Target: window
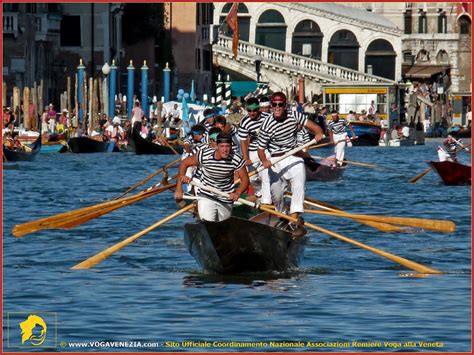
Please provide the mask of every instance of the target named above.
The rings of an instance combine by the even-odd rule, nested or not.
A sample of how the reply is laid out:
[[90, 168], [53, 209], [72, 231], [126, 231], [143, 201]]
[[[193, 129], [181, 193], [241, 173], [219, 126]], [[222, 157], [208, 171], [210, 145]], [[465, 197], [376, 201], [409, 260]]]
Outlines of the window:
[[470, 19], [466, 16], [462, 16], [459, 20], [459, 28], [460, 34], [466, 35], [470, 35], [471, 33], [471, 23]]
[[211, 66], [212, 62], [211, 57], [211, 52], [208, 50], [203, 50], [203, 71], [211, 71]]
[[438, 33], [447, 33], [447, 17], [445, 12], [440, 12], [439, 16], [438, 17]]
[[69, 16], [63, 15], [60, 26], [60, 46], [81, 46], [81, 25], [80, 16]]
[[6, 12], [18, 12], [19, 10], [19, 4], [15, 3], [5, 3], [7, 4], [3, 4], [3, 11]]
[[200, 71], [201, 69], [201, 50], [198, 48], [196, 48], [196, 70]]
[[407, 34], [411, 34], [412, 32], [412, 12], [411, 10], [407, 10], [404, 15], [404, 33]]
[[419, 17], [419, 23], [418, 32], [423, 34], [426, 33], [427, 33], [427, 19], [426, 12], [421, 11]]

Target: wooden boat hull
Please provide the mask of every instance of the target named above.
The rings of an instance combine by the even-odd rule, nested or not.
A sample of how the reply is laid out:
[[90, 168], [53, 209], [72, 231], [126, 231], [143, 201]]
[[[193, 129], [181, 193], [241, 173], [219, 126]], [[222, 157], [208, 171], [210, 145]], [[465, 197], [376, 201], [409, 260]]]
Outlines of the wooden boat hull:
[[449, 185], [471, 185], [471, 166], [468, 166], [457, 163], [447, 161], [441, 162], [430, 161], [429, 164], [438, 174], [442, 180], [444, 184]]
[[[137, 130], [133, 129], [130, 138], [130, 145], [137, 155], [147, 154], [162, 155], [171, 155], [175, 154], [171, 148], [166, 146], [159, 145], [151, 142], [143, 138]], [[177, 153], [182, 154], [183, 152], [183, 147], [179, 145], [173, 145], [173, 149], [175, 149]]]
[[109, 152], [118, 152], [119, 150], [113, 141], [104, 142], [96, 140], [86, 137], [73, 137], [68, 140], [68, 145], [70, 150], [74, 153], [88, 153]]
[[250, 272], [285, 271], [298, 266], [303, 254], [305, 244], [309, 238], [306, 236], [293, 238], [291, 233], [264, 223], [268, 222], [273, 225], [277, 220], [265, 213], [258, 215], [250, 220], [233, 217], [227, 220], [219, 222], [212, 222], [202, 221], [185, 224], [185, 243], [190, 253], [203, 268], [207, 272], [223, 274]]
[[36, 140], [30, 147], [32, 149], [30, 152], [19, 150], [15, 150], [8, 148], [3, 145], [4, 160], [8, 162], [11, 161], [30, 161], [34, 160], [41, 149], [42, 143], [42, 139], [40, 134]]
[[66, 143], [62, 144], [63, 143], [43, 143], [41, 149], [41, 153], [57, 153], [64, 149], [64, 148], [66, 145]]
[[306, 176], [306, 181], [333, 181], [341, 179], [343, 175], [345, 167], [341, 167], [331, 166], [330, 162], [323, 160], [318, 163], [315, 160], [306, 158], [305, 160]]
[[[351, 142], [355, 146], [378, 146], [381, 133], [381, 129], [380, 125], [378, 125], [366, 122], [358, 121], [352, 121], [351, 124], [355, 133], [359, 137]], [[348, 132], [349, 137], [353, 136], [351, 131]]]

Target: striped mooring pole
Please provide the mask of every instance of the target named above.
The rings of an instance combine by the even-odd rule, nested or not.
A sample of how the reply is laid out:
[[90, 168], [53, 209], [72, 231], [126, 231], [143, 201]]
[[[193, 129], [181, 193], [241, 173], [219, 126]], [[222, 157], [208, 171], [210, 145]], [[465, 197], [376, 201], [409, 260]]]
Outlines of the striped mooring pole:
[[258, 82], [257, 85], [257, 89], [261, 95], [266, 96], [268, 95], [269, 88], [269, 84], [267, 83], [262, 82]]
[[216, 86], [216, 90], [215, 94], [216, 100], [215, 102], [217, 106], [220, 106], [222, 104], [223, 98], [223, 84], [224, 84], [221, 80], [221, 76], [219, 73], [218, 78], [219, 79], [215, 82]]
[[225, 99], [224, 99], [226, 107], [230, 107], [231, 103], [231, 84], [230, 77], [228, 74], [226, 78], [227, 79], [225, 83], [224, 82], [225, 90]]

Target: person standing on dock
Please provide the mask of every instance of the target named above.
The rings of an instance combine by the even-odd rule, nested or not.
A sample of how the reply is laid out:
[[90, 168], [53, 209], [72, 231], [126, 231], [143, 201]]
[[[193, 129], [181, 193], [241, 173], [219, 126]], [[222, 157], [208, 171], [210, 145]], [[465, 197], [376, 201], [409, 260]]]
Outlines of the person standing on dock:
[[[180, 164], [175, 195], [176, 202], [180, 204], [183, 198], [183, 183], [189, 183], [192, 179], [185, 175], [188, 168], [192, 166], [197, 166], [201, 169], [200, 183], [205, 186], [212, 187], [229, 194], [229, 198], [223, 197], [214, 193], [199, 189], [197, 193], [198, 195], [198, 212], [201, 220], [212, 221], [221, 221], [231, 217], [233, 202], [237, 201], [242, 193], [248, 188], [249, 183], [249, 179], [243, 158], [232, 150], [232, 140], [231, 136], [222, 132], [216, 137], [217, 149], [209, 148], [200, 149], [197, 154], [184, 159]], [[241, 181], [237, 188], [234, 187], [234, 178], [235, 174]]]
[[[263, 120], [258, 137], [258, 155], [264, 167], [268, 169], [263, 176], [262, 184], [270, 187], [263, 186], [261, 203], [266, 204], [271, 204], [273, 199], [278, 212], [284, 212], [285, 207], [284, 198], [284, 194], [287, 186], [291, 188], [292, 196], [289, 214], [296, 219], [304, 210], [303, 206], [305, 185], [306, 177], [305, 166], [303, 158], [296, 156], [291, 156], [273, 165], [271, 159], [282, 156], [297, 146], [297, 134], [298, 126], [305, 127], [314, 135], [317, 141], [323, 140], [324, 135], [322, 129], [315, 123], [307, 119], [306, 116], [298, 112], [287, 108], [287, 99], [285, 94], [281, 92], [276, 92], [271, 97], [272, 114], [268, 116]], [[301, 225], [301, 219], [300, 222], [289, 227], [299, 231], [298, 225]], [[267, 148], [272, 158], [268, 159], [266, 154]], [[270, 197], [266, 192], [270, 191]]]
[[346, 128], [349, 128], [351, 131], [353, 139], [358, 138], [355, 134], [351, 124], [347, 121], [345, 119], [341, 120], [336, 110], [331, 111], [331, 120], [328, 124], [328, 129], [330, 137], [330, 143], [336, 144], [335, 145], [336, 162], [338, 166], [342, 166], [345, 154], [345, 149], [346, 145], [353, 146], [346, 132]]

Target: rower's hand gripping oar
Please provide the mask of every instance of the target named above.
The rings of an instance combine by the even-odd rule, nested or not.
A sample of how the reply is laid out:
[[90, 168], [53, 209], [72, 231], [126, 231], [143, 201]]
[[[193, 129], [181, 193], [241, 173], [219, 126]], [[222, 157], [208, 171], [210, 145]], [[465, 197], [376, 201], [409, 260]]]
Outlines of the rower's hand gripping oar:
[[[423, 274], [442, 274], [443, 272], [433, 268], [431, 268], [415, 262], [395, 255], [362, 243], [339, 234], [307, 222], [305, 222], [304, 225], [314, 230], [321, 232], [348, 243], [372, 252], [376, 254], [408, 268]], [[249, 206], [253, 207], [285, 219], [295, 223], [297, 219], [276, 211], [267, 207], [258, 205], [255, 203], [239, 198], [238, 201]], [[203, 185], [193, 180], [190, 184], [207, 191], [215, 193], [221, 196], [229, 198], [229, 194], [223, 192], [217, 189]]]

